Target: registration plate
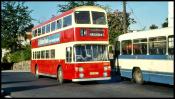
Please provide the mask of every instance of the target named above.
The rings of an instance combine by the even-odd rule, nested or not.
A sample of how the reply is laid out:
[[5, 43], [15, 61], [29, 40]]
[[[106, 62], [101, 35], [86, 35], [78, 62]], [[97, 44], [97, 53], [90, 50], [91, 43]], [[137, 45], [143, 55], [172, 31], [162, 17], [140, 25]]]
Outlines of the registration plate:
[[90, 72], [90, 75], [98, 75], [100, 73], [98, 72]]

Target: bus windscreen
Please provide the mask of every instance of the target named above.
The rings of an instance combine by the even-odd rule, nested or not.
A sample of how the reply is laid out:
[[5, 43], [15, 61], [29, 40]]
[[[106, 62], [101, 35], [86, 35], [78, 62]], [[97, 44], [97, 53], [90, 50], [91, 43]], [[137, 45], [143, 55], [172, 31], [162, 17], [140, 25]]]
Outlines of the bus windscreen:
[[90, 16], [89, 11], [76, 11], [75, 14], [75, 23], [80, 24], [90, 24]]

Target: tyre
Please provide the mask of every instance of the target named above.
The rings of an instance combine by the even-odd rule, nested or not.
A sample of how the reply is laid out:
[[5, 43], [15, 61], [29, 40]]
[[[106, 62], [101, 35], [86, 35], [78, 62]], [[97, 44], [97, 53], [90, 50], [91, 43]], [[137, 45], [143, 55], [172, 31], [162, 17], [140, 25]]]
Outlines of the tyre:
[[143, 84], [144, 80], [143, 82], [143, 78], [141, 70], [137, 68], [137, 69], [134, 70], [133, 74], [133, 78], [134, 82], [136, 82], [138, 84]]
[[60, 66], [57, 72], [57, 80], [59, 84], [63, 84], [63, 74], [61, 66]]
[[37, 67], [36, 65], [35, 72], [35, 76], [38, 80], [39, 76], [38, 65]]

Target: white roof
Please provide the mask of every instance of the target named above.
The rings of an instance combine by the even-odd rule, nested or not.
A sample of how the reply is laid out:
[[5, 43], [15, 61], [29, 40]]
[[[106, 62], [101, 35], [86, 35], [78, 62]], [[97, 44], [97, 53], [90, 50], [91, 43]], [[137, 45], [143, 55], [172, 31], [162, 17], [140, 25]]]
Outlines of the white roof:
[[132, 39], [145, 38], [152, 37], [161, 36], [174, 35], [173, 28], [169, 27], [166, 28], [156, 29], [144, 31], [134, 32], [123, 34], [116, 38], [115, 40], [119, 39], [118, 40], [118, 41], [131, 39], [132, 41]]
[[93, 11], [106, 12], [103, 8], [96, 6], [80, 6], [73, 9], [76, 11], [87, 11], [85, 10], [89, 11]]

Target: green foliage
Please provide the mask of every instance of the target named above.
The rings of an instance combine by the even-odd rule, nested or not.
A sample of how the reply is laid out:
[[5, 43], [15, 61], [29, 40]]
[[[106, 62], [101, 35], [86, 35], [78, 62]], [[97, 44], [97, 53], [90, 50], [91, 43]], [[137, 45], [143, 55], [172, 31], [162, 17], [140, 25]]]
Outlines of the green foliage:
[[30, 27], [31, 29], [31, 22], [32, 18], [30, 16], [31, 11], [28, 10], [28, 7], [24, 6], [24, 2], [15, 1], [2, 1], [1, 8], [1, 23], [2, 21], [1, 28], [1, 47], [4, 48], [11, 50], [13, 52], [20, 49], [22, 45], [21, 44], [20, 40], [17, 38], [21, 36], [24, 37], [25, 37], [26, 33], [27, 30], [28, 32]]
[[153, 29], [158, 29], [158, 25], [157, 27], [155, 24], [153, 24], [148, 28]]
[[100, 6], [100, 5], [95, 3], [95, 1], [67, 1], [67, 4], [63, 5], [65, 4], [61, 5], [63, 4], [58, 4], [58, 9], [59, 7], [58, 12], [64, 12], [79, 6]]
[[[109, 43], [113, 45], [114, 45], [115, 38], [122, 34], [123, 34], [123, 13], [119, 11], [115, 10], [117, 11], [111, 12], [107, 12], [109, 31]], [[130, 18], [130, 13], [126, 13], [126, 21], [127, 23], [126, 24], [128, 28], [131, 24], [137, 23], [136, 22], [133, 18]]]
[[25, 45], [27, 46], [23, 46], [22, 50], [19, 50], [15, 52], [11, 53], [9, 53], [5, 54], [4, 59], [3, 57], [3, 62], [6, 63], [12, 63], [12, 62], [16, 63], [21, 61], [30, 60], [31, 56], [31, 49], [30, 45]]

